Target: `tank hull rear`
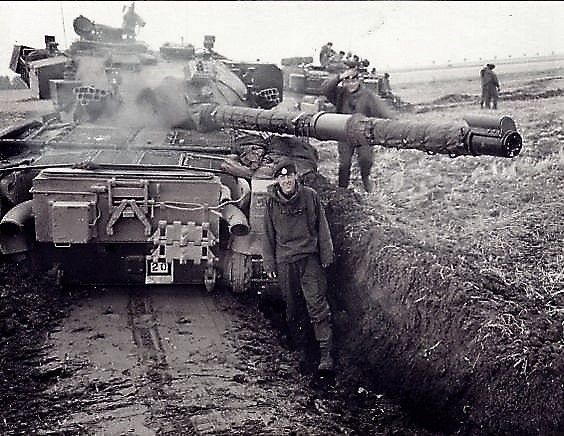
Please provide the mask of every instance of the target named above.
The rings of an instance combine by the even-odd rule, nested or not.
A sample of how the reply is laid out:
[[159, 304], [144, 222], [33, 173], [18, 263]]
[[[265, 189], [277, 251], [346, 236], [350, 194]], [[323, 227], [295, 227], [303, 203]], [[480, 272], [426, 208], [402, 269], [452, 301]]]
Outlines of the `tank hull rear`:
[[144, 253], [150, 253], [151, 246], [147, 244], [106, 244], [82, 246], [56, 247], [50, 244], [43, 243], [36, 245], [31, 253], [33, 267], [36, 271], [56, 275], [60, 281], [66, 285], [96, 285], [151, 284], [159, 285], [164, 284], [203, 284], [203, 278], [206, 274], [204, 264], [196, 265], [192, 262], [181, 264], [175, 259], [167, 271], [156, 267], [151, 271], [151, 264]]

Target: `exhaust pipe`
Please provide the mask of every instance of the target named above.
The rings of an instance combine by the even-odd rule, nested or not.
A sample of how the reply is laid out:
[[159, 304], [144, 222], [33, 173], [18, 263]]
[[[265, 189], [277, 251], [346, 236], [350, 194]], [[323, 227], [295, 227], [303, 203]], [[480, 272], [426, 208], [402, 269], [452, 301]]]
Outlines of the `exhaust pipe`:
[[235, 177], [235, 184], [221, 184], [220, 203], [227, 202], [233, 200], [235, 201], [238, 207], [243, 208], [250, 202], [250, 195], [251, 191], [249, 183], [246, 179], [239, 177]]
[[247, 235], [250, 231], [249, 223], [246, 217], [242, 211], [236, 206], [232, 204], [226, 204], [222, 209], [222, 217], [228, 224], [230, 233], [236, 236], [243, 236]]
[[28, 239], [24, 229], [33, 219], [33, 212], [32, 208], [33, 200], [28, 200], [17, 205], [8, 211], [0, 222], [0, 251], [5, 255], [21, 253], [28, 251], [30, 247]]

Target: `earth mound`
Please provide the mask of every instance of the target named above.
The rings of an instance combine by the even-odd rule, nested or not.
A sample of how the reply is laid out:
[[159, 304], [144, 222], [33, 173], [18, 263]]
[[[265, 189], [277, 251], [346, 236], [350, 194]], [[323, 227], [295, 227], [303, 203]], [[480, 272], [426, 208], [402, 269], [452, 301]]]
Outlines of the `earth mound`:
[[341, 358], [348, 371], [368, 380], [401, 402], [428, 427], [436, 430], [466, 434], [560, 434], [564, 429], [563, 415], [556, 413], [564, 402], [564, 356], [562, 352], [562, 327], [564, 320], [562, 295], [555, 291], [550, 301], [530, 298], [525, 289], [503, 281], [499, 276], [482, 272], [467, 253], [455, 250], [430, 248], [396, 227], [366, 203], [362, 195], [337, 190], [327, 185], [319, 188], [327, 202], [327, 212], [332, 228], [338, 258], [331, 275], [332, 289]]

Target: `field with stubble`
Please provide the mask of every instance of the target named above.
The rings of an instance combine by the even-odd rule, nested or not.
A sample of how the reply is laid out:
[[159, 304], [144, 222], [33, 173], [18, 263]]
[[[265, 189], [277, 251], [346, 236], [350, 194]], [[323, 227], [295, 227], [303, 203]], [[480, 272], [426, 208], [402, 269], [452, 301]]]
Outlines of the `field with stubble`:
[[[351, 190], [322, 187], [340, 258], [333, 272], [333, 296], [339, 309], [341, 352], [353, 367], [398, 399], [424, 421], [447, 432], [478, 434], [561, 434], [564, 429], [562, 406], [564, 400], [564, 197], [563, 69], [541, 72], [524, 71], [520, 77], [514, 70], [506, 81], [502, 71], [497, 71], [503, 88], [497, 112], [479, 109], [479, 81], [474, 77], [445, 81], [401, 85], [395, 90], [403, 99], [415, 103], [415, 111], [401, 115], [402, 119], [427, 122], [461, 120], [465, 114], [484, 113], [512, 116], [523, 138], [523, 150], [517, 158], [431, 156], [418, 151], [401, 151], [376, 147], [373, 174], [377, 186], [373, 194], [363, 194], [358, 171]], [[322, 158], [321, 173], [337, 181], [337, 144], [325, 143], [319, 145]]]

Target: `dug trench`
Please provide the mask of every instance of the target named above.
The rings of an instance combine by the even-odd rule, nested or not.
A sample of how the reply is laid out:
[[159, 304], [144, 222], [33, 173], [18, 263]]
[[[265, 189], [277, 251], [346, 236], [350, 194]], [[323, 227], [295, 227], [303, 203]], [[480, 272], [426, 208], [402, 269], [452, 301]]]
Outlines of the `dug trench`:
[[477, 270], [467, 253], [458, 253], [453, 249], [432, 249], [389, 223], [372, 209], [368, 218], [363, 206], [366, 196], [320, 182], [317, 188], [324, 198], [338, 256], [329, 274], [330, 291], [337, 333], [341, 373], [354, 375], [399, 401], [420, 424], [433, 431], [461, 434], [555, 435], [564, 433], [564, 422], [561, 408], [564, 403], [564, 360], [560, 345], [562, 314], [557, 311], [551, 314], [540, 310], [537, 302], [526, 297], [522, 290]]

